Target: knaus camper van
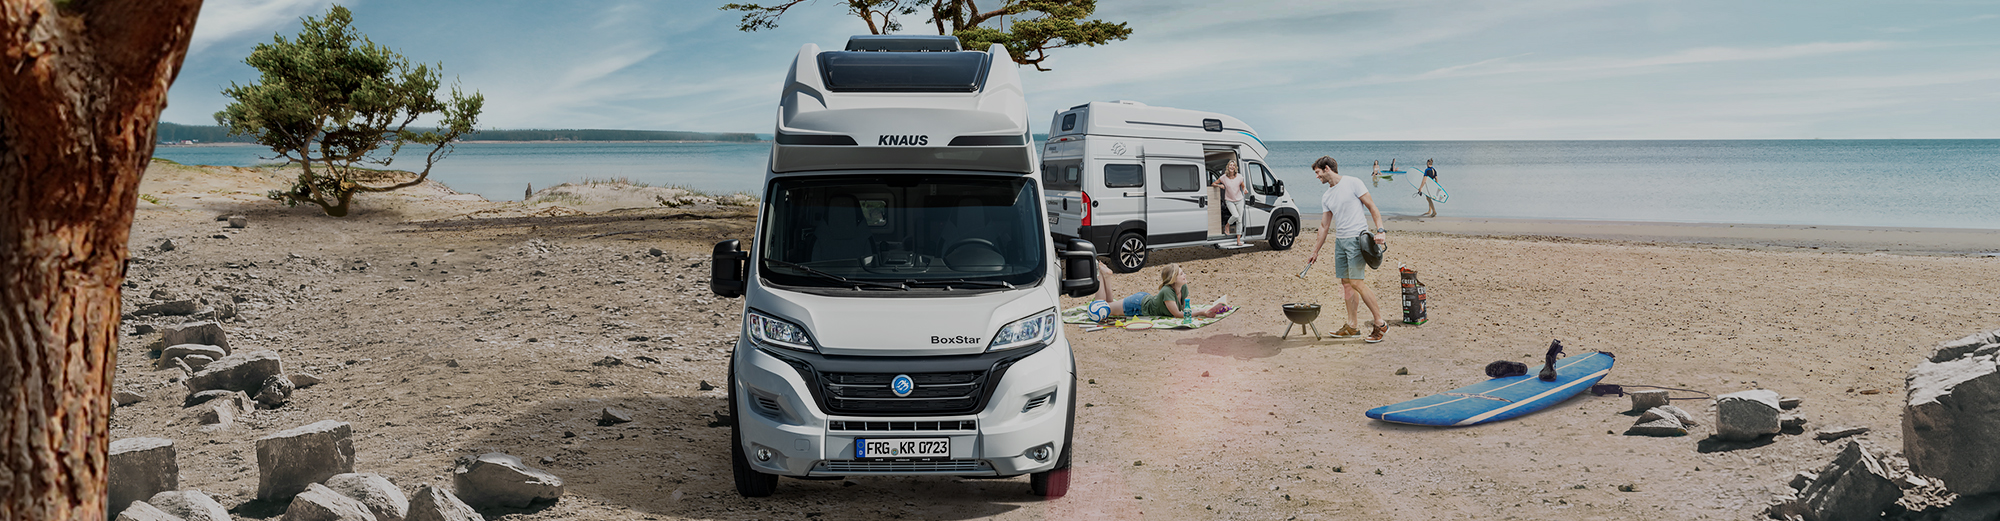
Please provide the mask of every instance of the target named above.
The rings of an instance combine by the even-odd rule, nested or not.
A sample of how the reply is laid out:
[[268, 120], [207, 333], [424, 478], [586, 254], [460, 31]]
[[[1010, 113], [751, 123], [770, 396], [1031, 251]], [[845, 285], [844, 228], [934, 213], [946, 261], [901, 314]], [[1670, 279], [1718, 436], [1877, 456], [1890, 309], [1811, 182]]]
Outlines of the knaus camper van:
[[1083, 241], [1054, 245], [1045, 221], [1021, 78], [1004, 47], [962, 52], [955, 37], [856, 36], [842, 50], [824, 51], [812, 43], [802, 47], [785, 80], [760, 214], [747, 252], [737, 239], [716, 244], [710, 288], [718, 295], [743, 298], [743, 332], [734, 348], [727, 387], [733, 424], [731, 450], [737, 492], [751, 497], [772, 495], [780, 476], [814, 479], [866, 476], [940, 475], [982, 477], [1028, 476], [1031, 493], [1059, 497], [1067, 492], [1076, 401], [1076, 366], [1058, 316], [1059, 295], [1083, 296], [1096, 292], [1095, 250]]
[[1225, 233], [1222, 190], [1209, 186], [1233, 162], [1246, 179], [1245, 214], [1241, 221], [1244, 240], [1265, 240], [1274, 251], [1291, 248], [1299, 233], [1300, 217], [1294, 200], [1266, 164], [1267, 150], [1252, 128], [1235, 118], [1220, 114], [1146, 105], [1133, 101], [1091, 102], [1056, 114], [1043, 147], [1041, 171], [1047, 196], [1046, 209], [1057, 240], [1082, 239], [1110, 256], [1112, 270], [1127, 274], [1145, 266], [1148, 250], [1192, 246], [1231, 247], [1238, 239]]

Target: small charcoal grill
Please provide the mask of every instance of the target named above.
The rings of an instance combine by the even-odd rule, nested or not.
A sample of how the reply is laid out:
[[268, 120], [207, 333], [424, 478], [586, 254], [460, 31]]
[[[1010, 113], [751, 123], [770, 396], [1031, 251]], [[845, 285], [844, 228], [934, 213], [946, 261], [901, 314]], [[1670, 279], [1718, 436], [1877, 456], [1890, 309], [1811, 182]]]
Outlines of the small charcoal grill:
[[1321, 305], [1305, 303], [1290, 303], [1282, 305], [1285, 316], [1291, 321], [1281, 339], [1288, 337], [1290, 332], [1295, 325], [1300, 327], [1302, 334], [1308, 331], [1312, 332], [1315, 340], [1319, 340], [1321, 336], [1320, 331], [1313, 324], [1321, 310]]

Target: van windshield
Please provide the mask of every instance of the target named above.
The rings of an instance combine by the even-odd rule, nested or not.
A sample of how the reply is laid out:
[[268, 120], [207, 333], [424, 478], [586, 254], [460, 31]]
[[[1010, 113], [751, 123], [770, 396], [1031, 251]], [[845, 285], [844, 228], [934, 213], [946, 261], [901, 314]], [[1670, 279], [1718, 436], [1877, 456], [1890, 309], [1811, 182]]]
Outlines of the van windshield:
[[1042, 227], [1042, 204], [1029, 178], [1021, 176], [877, 174], [783, 178], [773, 182], [764, 213], [759, 273], [771, 283], [784, 286], [855, 289], [864, 291], [925, 290], [988, 290], [1034, 285], [1045, 276], [1046, 231]]

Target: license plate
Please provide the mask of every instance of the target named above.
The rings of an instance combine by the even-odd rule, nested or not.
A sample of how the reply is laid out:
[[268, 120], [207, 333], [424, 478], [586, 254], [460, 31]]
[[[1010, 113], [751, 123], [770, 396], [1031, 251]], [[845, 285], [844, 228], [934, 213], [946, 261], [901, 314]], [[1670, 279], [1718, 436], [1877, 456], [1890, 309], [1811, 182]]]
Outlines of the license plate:
[[1060, 218], [1060, 214], [1052, 212], [1050, 212], [1047, 217], [1048, 223], [1052, 226], [1059, 224]]
[[887, 439], [863, 439], [855, 439], [855, 458], [860, 459], [897, 458], [946, 458], [950, 456], [949, 438], [909, 438]]

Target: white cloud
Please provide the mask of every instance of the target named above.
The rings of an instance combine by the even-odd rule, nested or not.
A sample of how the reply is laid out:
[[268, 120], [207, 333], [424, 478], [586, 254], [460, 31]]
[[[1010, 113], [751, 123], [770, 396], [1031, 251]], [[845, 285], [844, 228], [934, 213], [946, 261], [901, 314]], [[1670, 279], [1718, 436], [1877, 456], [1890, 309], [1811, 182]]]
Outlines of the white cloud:
[[281, 27], [297, 23], [300, 18], [325, 10], [333, 0], [206, 0], [202, 6], [190, 44], [190, 54], [195, 54], [211, 45], [244, 37], [280, 32]]

